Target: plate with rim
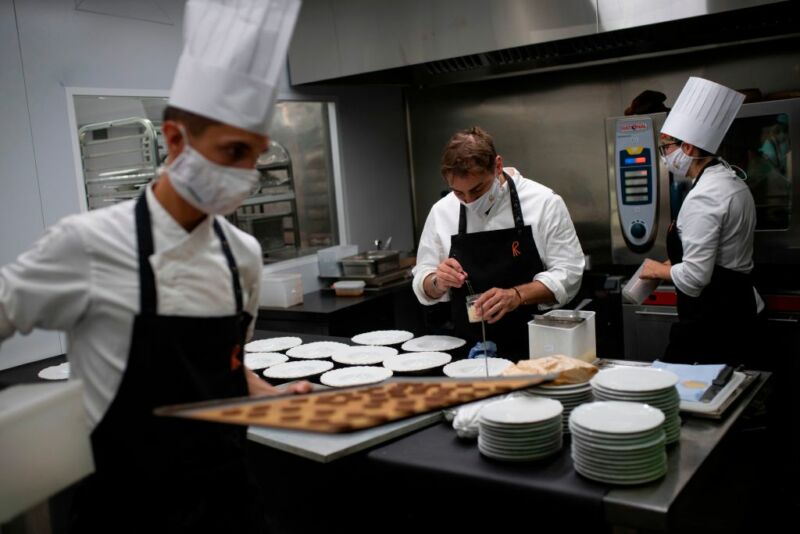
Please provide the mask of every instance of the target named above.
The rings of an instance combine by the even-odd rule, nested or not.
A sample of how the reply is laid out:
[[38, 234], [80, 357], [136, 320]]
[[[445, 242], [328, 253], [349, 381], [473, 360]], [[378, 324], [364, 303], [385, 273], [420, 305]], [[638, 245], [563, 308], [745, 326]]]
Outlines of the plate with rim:
[[590, 381], [592, 385], [596, 385], [609, 390], [625, 392], [639, 392], [658, 391], [673, 387], [679, 382], [679, 377], [674, 373], [660, 369], [644, 367], [615, 367], [599, 371]]
[[656, 408], [643, 404], [619, 401], [596, 401], [591, 403], [582, 404], [573, 410], [570, 415], [570, 426], [600, 432], [616, 434], [627, 434], [645, 432], [661, 426], [665, 419], [663, 413]]
[[[509, 360], [501, 358], [490, 357], [486, 358], [463, 359], [452, 362], [443, 367], [443, 372], [446, 376], [454, 378], [462, 378], [495, 376], [499, 376], [505, 369], [514, 364]], [[485, 371], [488, 365], [488, 375]]]
[[346, 365], [370, 365], [381, 364], [386, 357], [398, 354], [397, 349], [391, 347], [383, 346], [360, 345], [358, 346], [349, 346], [334, 353], [332, 358], [335, 362]]
[[263, 371], [263, 376], [267, 378], [278, 379], [296, 379], [314, 376], [330, 370], [334, 366], [333, 362], [322, 360], [306, 360], [302, 361], [288, 362], [272, 366]]
[[296, 346], [288, 350], [286, 354], [292, 358], [305, 359], [318, 359], [327, 358], [350, 346], [343, 343], [327, 341], [318, 341]]
[[560, 417], [563, 411], [563, 407], [558, 401], [542, 397], [528, 397], [512, 398], [491, 403], [483, 408], [480, 413], [481, 421], [503, 425], [528, 425], [536, 423], [544, 423]]
[[247, 352], [244, 356], [244, 365], [251, 370], [258, 370], [263, 369], [288, 361], [289, 357], [281, 353], [271, 352]]
[[333, 387], [347, 387], [378, 383], [383, 381], [392, 376], [393, 372], [383, 367], [371, 366], [352, 366], [329, 371], [323, 374], [320, 378], [320, 382], [325, 385]]
[[47, 367], [39, 371], [37, 376], [42, 379], [49, 380], [68, 380], [70, 373], [70, 365], [67, 361], [58, 365]]
[[355, 343], [361, 345], [368, 345], [379, 346], [394, 345], [406, 342], [414, 338], [414, 334], [408, 331], [402, 330], [378, 330], [363, 333], [352, 337], [351, 340]]
[[411, 352], [398, 354], [386, 357], [383, 362], [383, 366], [395, 372], [418, 372], [438, 368], [450, 362], [452, 358], [449, 354], [438, 352]]
[[246, 344], [245, 347], [245, 352], [280, 352], [302, 344], [302, 339], [298, 337], [275, 337], [273, 338], [254, 340]]
[[405, 342], [401, 347], [403, 351], [412, 352], [438, 352], [451, 350], [462, 347], [466, 344], [466, 340], [452, 336], [440, 335], [425, 335]]

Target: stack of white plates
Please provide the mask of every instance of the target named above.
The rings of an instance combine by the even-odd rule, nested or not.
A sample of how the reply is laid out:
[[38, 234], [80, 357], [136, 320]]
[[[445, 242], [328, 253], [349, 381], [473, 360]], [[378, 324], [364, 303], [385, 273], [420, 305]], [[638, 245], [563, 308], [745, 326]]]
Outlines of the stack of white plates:
[[581, 405], [572, 412], [569, 422], [572, 438], [572, 456], [575, 469], [579, 474], [596, 481], [623, 485], [642, 484], [663, 477], [667, 470], [666, 441], [663, 428], [664, 416], [661, 411], [645, 404], [615, 401], [601, 401]]
[[490, 403], [480, 411], [478, 447], [481, 454], [494, 459], [512, 461], [526, 461], [540, 459], [556, 453], [562, 448], [562, 424], [561, 417], [563, 409], [559, 402], [541, 397], [519, 397]]
[[588, 381], [580, 384], [558, 385], [545, 384], [533, 387], [524, 391], [528, 395], [546, 397], [559, 401], [562, 405], [564, 410], [562, 417], [563, 433], [569, 433], [569, 417], [572, 411], [579, 405], [593, 401], [592, 386]]
[[681, 420], [679, 416], [680, 398], [676, 386], [679, 380], [678, 376], [667, 370], [642, 367], [626, 367], [622, 366], [600, 371], [591, 381], [594, 397], [598, 400], [611, 400], [644, 403], [659, 409], [665, 414], [664, 430], [666, 435], [667, 445], [679, 441]]

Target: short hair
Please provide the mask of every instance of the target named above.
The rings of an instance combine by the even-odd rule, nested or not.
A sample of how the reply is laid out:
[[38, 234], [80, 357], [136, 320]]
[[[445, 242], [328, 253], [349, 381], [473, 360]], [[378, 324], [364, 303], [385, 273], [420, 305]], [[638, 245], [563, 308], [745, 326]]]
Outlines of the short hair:
[[185, 126], [191, 135], [196, 136], [202, 135], [208, 127], [223, 124], [219, 121], [212, 119], [175, 107], [167, 105], [163, 113], [163, 121], [174, 121], [179, 122]]
[[451, 174], [462, 176], [475, 172], [490, 171], [494, 170], [497, 153], [493, 139], [488, 132], [477, 126], [456, 132], [451, 138], [444, 149], [441, 160], [441, 173], [444, 178]]

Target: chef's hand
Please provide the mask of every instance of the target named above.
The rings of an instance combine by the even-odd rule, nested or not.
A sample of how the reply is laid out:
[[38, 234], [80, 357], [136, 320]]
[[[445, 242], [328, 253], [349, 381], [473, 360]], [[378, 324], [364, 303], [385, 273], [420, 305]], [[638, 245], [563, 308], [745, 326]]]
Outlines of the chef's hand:
[[454, 258], [448, 258], [439, 264], [436, 271], [437, 285], [438, 289], [445, 291], [452, 287], [458, 288], [462, 287], [467, 277], [467, 273], [463, 269], [458, 261]]
[[269, 396], [288, 393], [301, 394], [312, 391], [312, 385], [306, 381], [301, 381], [293, 383], [284, 388], [277, 388], [262, 379], [251, 370], [246, 368], [245, 372], [249, 395], [254, 397], [261, 396]]
[[490, 324], [496, 323], [506, 314], [516, 309], [521, 303], [520, 299], [517, 293], [514, 289], [491, 288], [483, 293], [475, 303], [479, 318], [482, 314], [484, 320]]
[[650, 279], [670, 281], [671, 279], [671, 264], [668, 260], [663, 263], [648, 259], [646, 258], [644, 266], [640, 275], [640, 279]]

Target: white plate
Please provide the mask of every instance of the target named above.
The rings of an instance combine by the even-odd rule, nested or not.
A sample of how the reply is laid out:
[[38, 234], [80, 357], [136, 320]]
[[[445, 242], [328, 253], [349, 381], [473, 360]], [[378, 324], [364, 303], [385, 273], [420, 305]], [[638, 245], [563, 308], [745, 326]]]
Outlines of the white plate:
[[383, 367], [365, 366], [354, 366], [352, 367], [342, 368], [329, 371], [323, 374], [320, 378], [320, 382], [325, 385], [333, 387], [346, 387], [377, 383], [387, 379], [393, 375], [392, 371]]
[[541, 389], [550, 391], [555, 392], [560, 392], [591, 391], [592, 386], [590, 382], [589, 381], [577, 384], [554, 385], [550, 383], [541, 384], [535, 387], [535, 389]]
[[437, 368], [442, 366], [450, 362], [452, 358], [449, 354], [438, 352], [415, 352], [413, 353], [404, 353], [386, 357], [383, 362], [383, 366], [396, 372], [414, 372]]
[[401, 348], [406, 351], [415, 352], [447, 351], [461, 347], [466, 344], [466, 340], [459, 338], [450, 336], [438, 335], [427, 335], [404, 342]]
[[246, 344], [245, 347], [245, 352], [280, 352], [302, 344], [301, 338], [297, 337], [274, 337], [276, 338], [263, 339], [252, 341]]
[[264, 369], [268, 367], [288, 361], [288, 356], [279, 353], [271, 352], [245, 352], [244, 363], [247, 368], [254, 370]]
[[381, 364], [387, 356], [397, 355], [398, 351], [392, 347], [378, 346], [365, 346], [349, 346], [334, 353], [332, 358], [335, 362], [347, 365], [368, 365]]
[[618, 401], [599, 401], [580, 405], [571, 412], [570, 419], [570, 424], [589, 430], [618, 434], [626, 434], [644, 432], [661, 426], [666, 418], [659, 409], [642, 404]]
[[313, 359], [328, 358], [335, 354], [350, 346], [343, 343], [326, 341], [320, 341], [296, 346], [288, 350], [286, 354], [292, 358], [305, 359]]
[[656, 391], [673, 387], [679, 382], [679, 377], [672, 372], [660, 369], [636, 367], [616, 367], [599, 371], [590, 381], [593, 387], [596, 383], [600, 387], [615, 391], [630, 392], [639, 392]]
[[[464, 377], [475, 377], [498, 376], [508, 367], [514, 364], [510, 360], [499, 358], [489, 357], [491, 358], [480, 358], [459, 360], [448, 364], [443, 369], [444, 374], [449, 377], [461, 378]], [[488, 364], [488, 375], [487, 372], [487, 362]]]
[[372, 345], [379, 346], [400, 344], [413, 338], [414, 334], [410, 332], [402, 330], [379, 330], [363, 333], [352, 337], [352, 342], [362, 345]]
[[520, 397], [494, 402], [483, 408], [480, 413], [481, 420], [491, 423], [517, 425], [544, 422], [561, 416], [563, 409], [562, 405], [557, 401], [541, 397]]
[[263, 377], [277, 379], [294, 379], [312, 376], [320, 374], [330, 370], [334, 366], [333, 362], [320, 360], [309, 360], [303, 361], [289, 362], [278, 364], [266, 369], [263, 373]]
[[66, 362], [61, 364], [45, 368], [39, 371], [38, 377], [47, 380], [65, 380], [69, 378], [70, 370], [70, 364]]

